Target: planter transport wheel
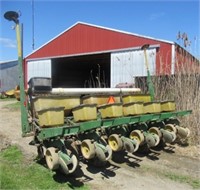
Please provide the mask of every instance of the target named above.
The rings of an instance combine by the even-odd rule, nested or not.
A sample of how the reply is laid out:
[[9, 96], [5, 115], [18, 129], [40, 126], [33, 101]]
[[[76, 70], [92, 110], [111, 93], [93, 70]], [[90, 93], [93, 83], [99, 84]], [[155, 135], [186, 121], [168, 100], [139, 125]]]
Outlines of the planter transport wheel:
[[82, 154], [85, 159], [90, 159], [94, 158], [95, 154], [95, 147], [93, 143], [92, 144], [91, 140], [87, 139], [85, 140], [83, 140], [81, 144], [81, 150]]
[[48, 148], [47, 148], [45, 156], [46, 162], [49, 169], [54, 170], [58, 169], [59, 165], [58, 154], [56, 151], [56, 148], [52, 147]]
[[120, 135], [115, 134], [111, 134], [113, 135], [110, 135], [108, 139], [108, 143], [112, 150], [116, 152], [119, 151], [123, 149], [123, 143], [120, 137], [118, 136]]

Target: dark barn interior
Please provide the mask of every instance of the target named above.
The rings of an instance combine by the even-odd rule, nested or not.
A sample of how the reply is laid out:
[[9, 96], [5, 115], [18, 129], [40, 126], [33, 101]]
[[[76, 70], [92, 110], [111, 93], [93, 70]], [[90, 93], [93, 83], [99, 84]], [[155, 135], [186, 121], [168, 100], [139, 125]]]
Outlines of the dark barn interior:
[[78, 56], [55, 58], [52, 59], [52, 87], [54, 88], [58, 87], [73, 88], [94, 87], [110, 87], [110, 54], [108, 53], [104, 53], [102, 54], [84, 55]]

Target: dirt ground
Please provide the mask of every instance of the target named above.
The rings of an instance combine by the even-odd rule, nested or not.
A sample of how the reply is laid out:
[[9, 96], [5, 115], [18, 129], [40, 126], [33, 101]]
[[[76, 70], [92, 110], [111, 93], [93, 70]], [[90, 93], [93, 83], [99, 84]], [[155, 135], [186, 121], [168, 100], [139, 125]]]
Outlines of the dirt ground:
[[[189, 176], [200, 180], [200, 151], [199, 147], [192, 146], [182, 147], [175, 145], [170, 145], [161, 150], [151, 150], [149, 154], [127, 154], [124, 152], [113, 154], [113, 160], [105, 167], [99, 169], [85, 163], [80, 162], [80, 168], [74, 175], [65, 177], [63, 176], [55, 175], [52, 180], [63, 183], [68, 181], [75, 187], [84, 184], [90, 185], [91, 189], [98, 190], [106, 189], [109, 190], [133, 190], [145, 189], [152, 190], [158, 190], [162, 189], [169, 190], [173, 189], [176, 190], [189, 190], [193, 188], [190, 185], [184, 182], [172, 180], [167, 176], [176, 174], [178, 176]], [[5, 108], [5, 105], [16, 102], [15, 100], [9, 101], [0, 101], [0, 136], [1, 140], [0, 149], [1, 151], [10, 144], [15, 144], [20, 147], [27, 159], [28, 159], [33, 163], [36, 156], [36, 148], [28, 144], [32, 139], [32, 137], [21, 138], [20, 110], [14, 110]]]

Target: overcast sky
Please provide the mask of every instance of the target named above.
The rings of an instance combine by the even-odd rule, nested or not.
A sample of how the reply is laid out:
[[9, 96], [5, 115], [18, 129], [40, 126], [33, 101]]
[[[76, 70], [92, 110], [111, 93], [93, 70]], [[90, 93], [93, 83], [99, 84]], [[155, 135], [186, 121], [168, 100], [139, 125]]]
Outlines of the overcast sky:
[[34, 39], [34, 49], [38, 48], [77, 22], [80, 21], [101, 26], [138, 34], [175, 42], [176, 42], [182, 45], [182, 40], [177, 40], [177, 35], [179, 31], [187, 34], [191, 45], [186, 48], [194, 55], [200, 58], [200, 7], [199, 0], [178, 1], [162, 1], [164, 0], [156, 1], [136, 1], [132, 0], [126, 1], [113, 0], [107, 1], [98, 1], [92, 0], [88, 1], [80, 0], [74, 1], [60, 0], [23, 0], [19, 1], [15, 0], [0, 0], [1, 15], [0, 22], [0, 61], [4, 61], [17, 59], [16, 38], [15, 30], [13, 30], [14, 23], [5, 20], [3, 15], [7, 11], [20, 11], [21, 15], [19, 19], [23, 26], [24, 57], [31, 53], [33, 50], [33, 37]]

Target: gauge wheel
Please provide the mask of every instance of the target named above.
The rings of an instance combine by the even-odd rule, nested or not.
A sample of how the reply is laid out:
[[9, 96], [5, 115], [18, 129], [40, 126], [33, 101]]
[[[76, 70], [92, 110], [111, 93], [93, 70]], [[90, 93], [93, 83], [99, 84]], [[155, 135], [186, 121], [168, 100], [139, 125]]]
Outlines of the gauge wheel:
[[82, 154], [85, 159], [90, 159], [94, 158], [95, 154], [95, 147], [93, 143], [92, 144], [91, 140], [87, 139], [85, 140], [83, 140], [81, 144], [81, 150]]
[[56, 148], [52, 147], [48, 147], [50, 148], [47, 148], [45, 156], [46, 161], [47, 165], [50, 170], [55, 170], [59, 168], [59, 164], [58, 153], [56, 152]]
[[174, 132], [176, 135], [177, 131], [177, 128], [172, 124], [166, 124], [165, 126], [165, 130], [172, 132]]
[[190, 132], [190, 130], [188, 128], [180, 127], [181, 126], [177, 127], [177, 131], [179, 132], [177, 132], [180, 137], [184, 139], [185, 138], [189, 136]]
[[130, 138], [133, 140], [135, 140], [139, 142], [139, 144], [142, 144], [144, 141], [144, 137], [143, 133], [139, 130], [133, 130], [130, 135]]
[[163, 137], [162, 136], [162, 134], [160, 130], [156, 127], [151, 127], [148, 131], [151, 133], [158, 135], [159, 138]]
[[120, 135], [115, 134], [111, 134], [113, 135], [110, 135], [108, 139], [108, 143], [112, 150], [116, 152], [119, 151], [123, 149], [123, 143], [120, 137], [118, 136]]

